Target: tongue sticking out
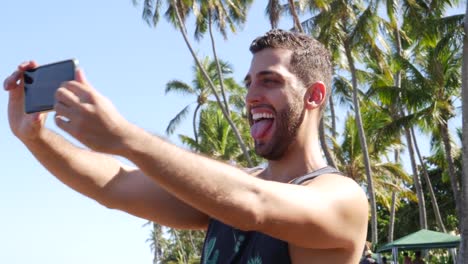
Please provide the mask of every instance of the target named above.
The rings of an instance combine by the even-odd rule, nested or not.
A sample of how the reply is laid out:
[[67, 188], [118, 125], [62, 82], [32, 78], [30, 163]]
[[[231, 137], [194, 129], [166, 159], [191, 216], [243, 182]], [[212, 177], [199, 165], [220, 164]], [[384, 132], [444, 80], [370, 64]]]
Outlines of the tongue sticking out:
[[273, 123], [273, 119], [263, 119], [253, 124], [251, 128], [251, 134], [254, 139], [259, 139], [264, 137], [269, 129], [270, 129]]

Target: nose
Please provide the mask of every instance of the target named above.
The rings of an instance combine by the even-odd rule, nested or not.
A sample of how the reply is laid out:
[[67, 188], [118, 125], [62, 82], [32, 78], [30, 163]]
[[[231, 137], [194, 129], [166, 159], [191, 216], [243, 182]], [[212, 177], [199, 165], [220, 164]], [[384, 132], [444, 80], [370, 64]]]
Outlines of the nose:
[[246, 104], [249, 105], [253, 105], [259, 103], [262, 99], [262, 95], [260, 89], [252, 82], [248, 90], [246, 97]]

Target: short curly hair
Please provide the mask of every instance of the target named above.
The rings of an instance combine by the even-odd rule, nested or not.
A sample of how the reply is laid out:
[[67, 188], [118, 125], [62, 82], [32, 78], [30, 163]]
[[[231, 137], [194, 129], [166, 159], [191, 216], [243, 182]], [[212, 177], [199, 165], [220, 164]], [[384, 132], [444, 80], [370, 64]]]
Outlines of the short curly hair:
[[[310, 36], [304, 34], [277, 29], [274, 29], [267, 32], [253, 41], [250, 46], [250, 51], [254, 54], [266, 48], [279, 48], [291, 50], [292, 54], [290, 64], [290, 71], [296, 75], [303, 84], [306, 87], [318, 81], [322, 81], [325, 85], [327, 90], [326, 95], [327, 100], [331, 92], [332, 73], [333, 69], [331, 61], [331, 57], [330, 53], [324, 45]], [[326, 105], [326, 99], [323, 107]]]

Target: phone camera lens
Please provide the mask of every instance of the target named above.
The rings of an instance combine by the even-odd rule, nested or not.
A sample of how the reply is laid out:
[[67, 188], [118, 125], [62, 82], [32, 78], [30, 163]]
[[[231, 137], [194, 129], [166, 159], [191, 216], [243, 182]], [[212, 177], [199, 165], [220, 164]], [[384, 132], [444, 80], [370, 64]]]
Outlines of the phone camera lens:
[[24, 78], [25, 84], [32, 84], [33, 82], [33, 78], [30, 76], [26, 74], [24, 74]]

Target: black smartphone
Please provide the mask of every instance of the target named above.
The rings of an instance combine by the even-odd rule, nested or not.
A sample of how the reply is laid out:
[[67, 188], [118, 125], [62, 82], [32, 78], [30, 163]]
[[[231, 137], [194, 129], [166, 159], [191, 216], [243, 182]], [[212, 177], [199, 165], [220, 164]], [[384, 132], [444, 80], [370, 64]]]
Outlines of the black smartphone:
[[61, 61], [40, 66], [34, 69], [26, 70], [23, 76], [24, 80], [25, 102], [25, 112], [28, 113], [47, 111], [53, 110], [55, 102], [55, 91], [59, 88], [61, 83], [67, 81], [75, 80], [75, 71], [78, 64], [77, 59], [70, 59], [68, 60]]

